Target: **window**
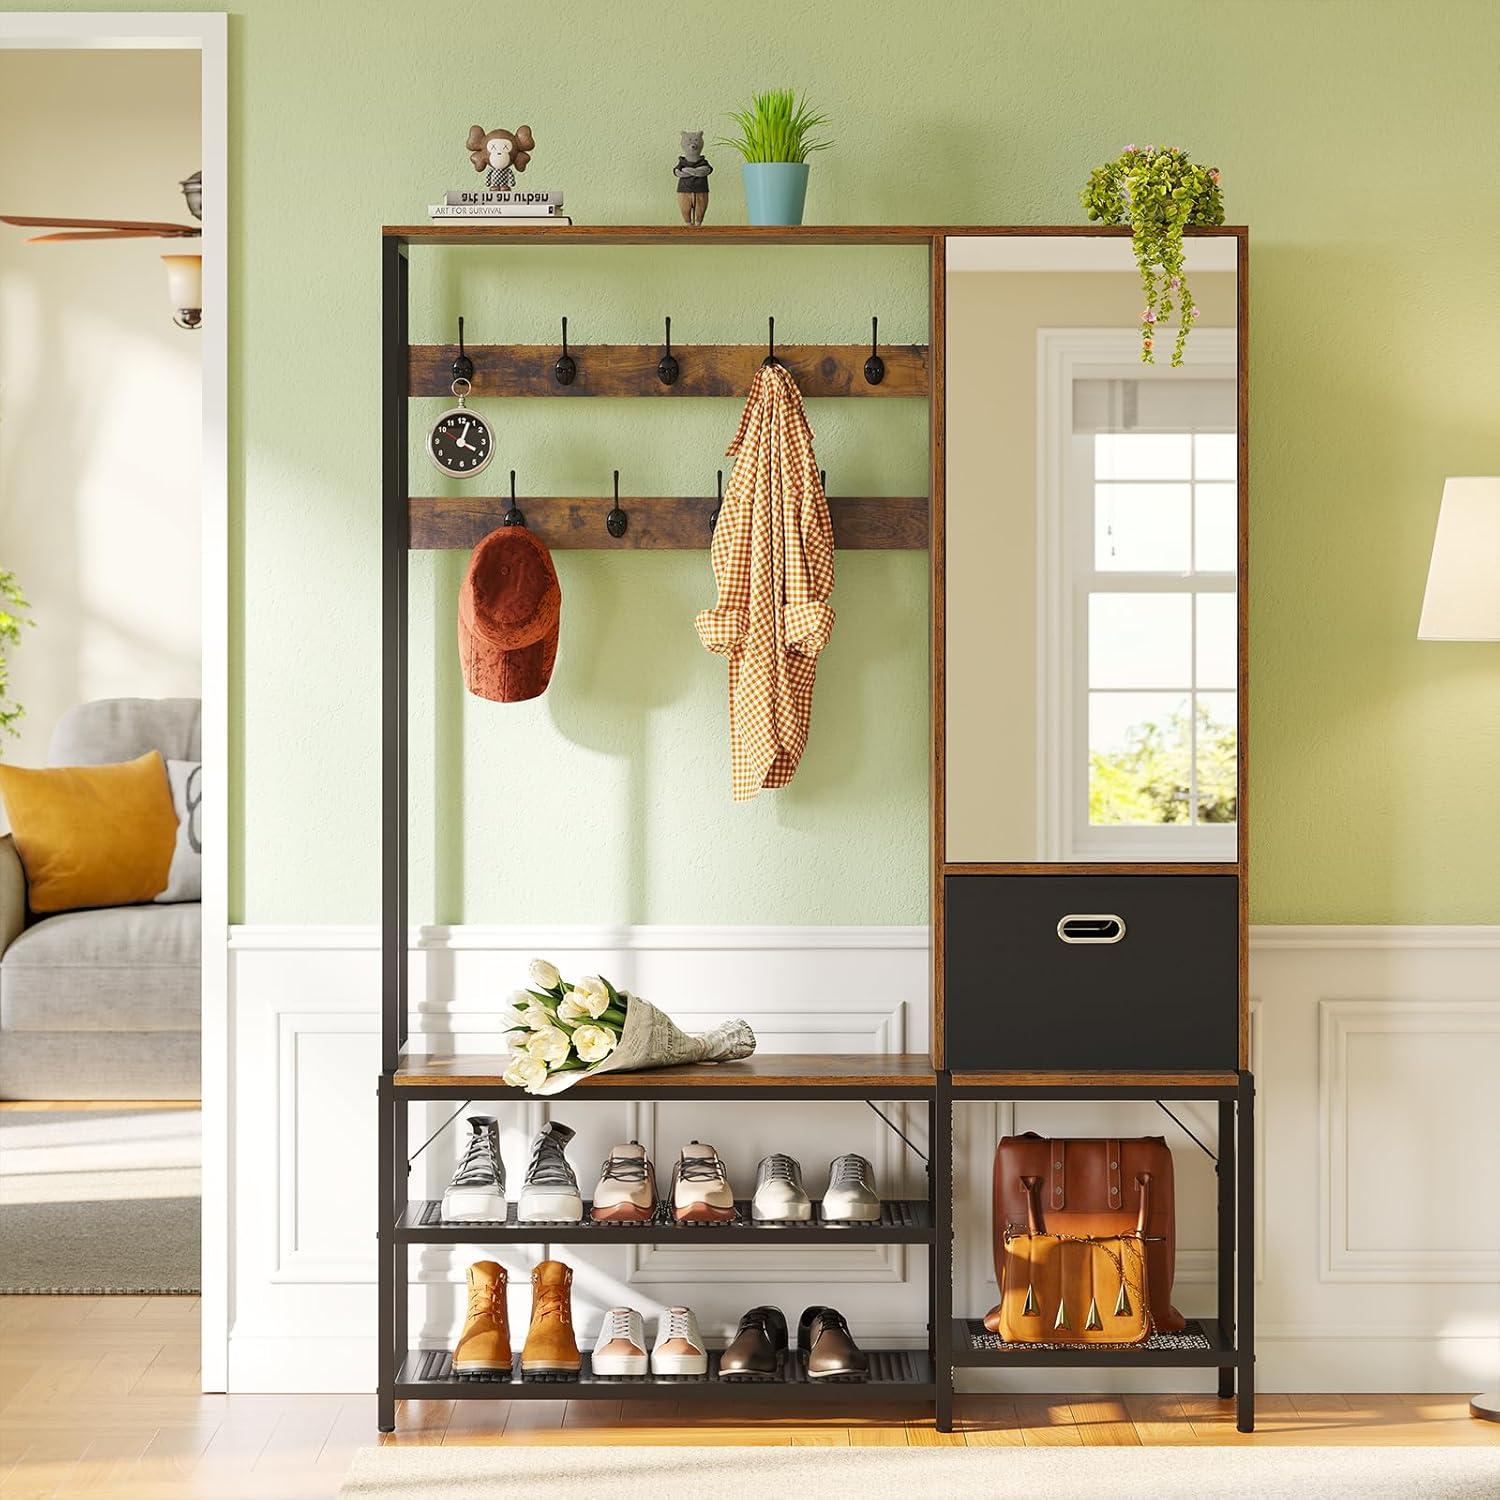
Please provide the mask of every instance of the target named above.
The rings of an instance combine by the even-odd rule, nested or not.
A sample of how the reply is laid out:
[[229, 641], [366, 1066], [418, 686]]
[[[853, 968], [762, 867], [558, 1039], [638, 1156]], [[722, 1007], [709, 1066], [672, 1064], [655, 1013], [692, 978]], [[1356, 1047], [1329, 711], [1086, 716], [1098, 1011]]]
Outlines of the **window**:
[[[1237, 452], [1232, 335], [1200, 329], [1193, 336], [1207, 358], [1175, 371], [1101, 359], [1098, 344], [1111, 334], [1043, 331], [1044, 363], [1048, 339], [1074, 345], [1043, 383], [1043, 413], [1041, 638], [1048, 643], [1038, 664], [1045, 710], [1039, 718], [1039, 767], [1045, 789], [1040, 843], [1050, 859], [1234, 859], [1237, 812]], [[1231, 342], [1227, 373], [1222, 357], [1225, 338]]]

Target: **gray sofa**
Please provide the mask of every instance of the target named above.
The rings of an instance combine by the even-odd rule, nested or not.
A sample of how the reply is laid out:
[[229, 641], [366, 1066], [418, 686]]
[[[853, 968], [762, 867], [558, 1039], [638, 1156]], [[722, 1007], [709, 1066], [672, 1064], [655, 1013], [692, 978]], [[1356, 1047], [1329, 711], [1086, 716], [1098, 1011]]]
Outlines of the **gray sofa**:
[[[0, 1099], [190, 1099], [199, 1097], [201, 908], [198, 902], [96, 909], [33, 917], [27, 907], [24, 871], [10, 836], [0, 839]], [[116, 699], [84, 704], [65, 715], [53, 733], [48, 756], [51, 765], [97, 765], [131, 760], [155, 748], [167, 759], [201, 760], [200, 703], [194, 699]]]

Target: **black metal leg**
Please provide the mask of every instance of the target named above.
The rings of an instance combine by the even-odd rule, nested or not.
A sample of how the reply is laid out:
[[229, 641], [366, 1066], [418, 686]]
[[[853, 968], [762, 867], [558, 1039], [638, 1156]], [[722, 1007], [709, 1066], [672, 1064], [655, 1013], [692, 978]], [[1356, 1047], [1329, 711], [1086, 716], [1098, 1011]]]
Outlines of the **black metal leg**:
[[1254, 1303], [1255, 1289], [1254, 1180], [1254, 1080], [1250, 1073], [1241, 1071], [1239, 1079], [1237, 1119], [1237, 1183], [1238, 1187], [1237, 1260], [1237, 1429], [1242, 1432], [1254, 1431]]
[[[1236, 1115], [1234, 1100], [1224, 1099], [1218, 1103], [1217, 1209], [1218, 1213], [1217, 1252], [1218, 1321], [1227, 1345], [1233, 1348], [1235, 1323], [1236, 1171], [1235, 1135]], [[1217, 1393], [1220, 1399], [1228, 1399], [1235, 1394], [1233, 1363], [1219, 1366]]]
[[953, 1104], [949, 1075], [942, 1071], [936, 1076], [935, 1125], [931, 1148], [936, 1200], [933, 1278], [935, 1294], [936, 1336], [936, 1401], [935, 1424], [939, 1432], [953, 1432], [953, 1373], [952, 1354], [953, 1320], [952, 1311], [954, 1246], [953, 1223]]
[[[934, 1159], [937, 1137], [937, 1104], [935, 1098], [928, 1100], [927, 1110], [928, 1116], [928, 1160], [926, 1167], [929, 1214], [932, 1225], [940, 1225], [942, 1213], [937, 1193]], [[928, 1352], [935, 1371], [938, 1357], [938, 1342], [936, 1253], [934, 1249], [927, 1258], [928, 1306]]]
[[386, 1073], [378, 1082], [378, 1154], [379, 1190], [377, 1195], [378, 1289], [378, 1427], [383, 1432], [393, 1431], [395, 1426], [394, 1390], [397, 1364], [396, 1303], [396, 1261], [395, 1218], [390, 1210], [395, 1196], [395, 1129], [392, 1078]]

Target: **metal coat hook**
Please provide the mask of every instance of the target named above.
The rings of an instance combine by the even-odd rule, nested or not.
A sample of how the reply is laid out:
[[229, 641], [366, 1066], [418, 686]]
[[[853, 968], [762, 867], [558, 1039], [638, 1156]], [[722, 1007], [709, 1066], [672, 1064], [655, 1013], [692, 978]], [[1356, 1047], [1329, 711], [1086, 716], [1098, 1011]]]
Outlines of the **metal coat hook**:
[[621, 509], [619, 503], [619, 471], [615, 469], [613, 473], [614, 483], [614, 503], [612, 508], [606, 515], [606, 526], [610, 535], [617, 539], [623, 537], [627, 529], [628, 519], [626, 512]]
[[819, 469], [820, 482], [820, 486], [823, 490], [826, 498], [826, 469]]
[[475, 370], [474, 362], [466, 355], [464, 341], [464, 317], [458, 316], [458, 335], [459, 353], [452, 366], [453, 381], [462, 380], [471, 383]]
[[775, 352], [774, 316], [768, 318], [768, 354], [763, 362], [764, 366], [774, 366], [781, 363]]
[[526, 523], [524, 515], [518, 507], [516, 500], [516, 471], [510, 470], [510, 508], [503, 514], [501, 524], [506, 527], [515, 526], [525, 527]]
[[568, 319], [564, 316], [561, 321], [562, 325], [562, 352], [554, 367], [555, 378], [560, 385], [568, 386], [574, 383], [577, 373], [577, 365], [575, 359], [568, 353]]
[[658, 363], [657, 374], [660, 381], [667, 386], [672, 386], [677, 382], [680, 372], [679, 362], [671, 352], [671, 318], [665, 317], [665, 351]]
[[885, 363], [878, 353], [878, 318], [872, 315], [872, 338], [871, 353], [864, 365], [864, 378], [869, 385], [877, 385], [882, 382], [885, 374]]
[[717, 503], [710, 515], [709, 522], [711, 535], [716, 528], [723, 505], [723, 470], [718, 470], [717, 475]]

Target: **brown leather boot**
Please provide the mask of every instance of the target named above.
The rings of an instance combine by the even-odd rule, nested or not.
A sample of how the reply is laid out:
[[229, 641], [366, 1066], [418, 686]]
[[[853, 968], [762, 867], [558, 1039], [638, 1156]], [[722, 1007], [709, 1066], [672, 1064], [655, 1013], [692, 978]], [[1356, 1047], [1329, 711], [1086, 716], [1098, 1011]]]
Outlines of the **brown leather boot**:
[[453, 1373], [458, 1379], [500, 1381], [509, 1379], [513, 1367], [506, 1303], [507, 1273], [503, 1267], [492, 1261], [481, 1261], [470, 1265], [468, 1272], [469, 1295], [466, 1321], [453, 1356]]
[[530, 1326], [521, 1357], [522, 1377], [527, 1380], [555, 1381], [576, 1380], [580, 1374], [581, 1360], [571, 1320], [571, 1297], [572, 1269], [560, 1262], [548, 1260], [535, 1265], [532, 1272], [533, 1303]]

